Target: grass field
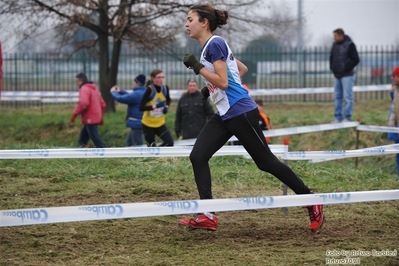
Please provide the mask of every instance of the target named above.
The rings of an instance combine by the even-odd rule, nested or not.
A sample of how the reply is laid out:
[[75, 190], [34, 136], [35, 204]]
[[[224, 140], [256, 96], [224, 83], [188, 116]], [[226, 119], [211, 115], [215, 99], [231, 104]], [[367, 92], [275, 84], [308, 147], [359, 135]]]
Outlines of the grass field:
[[[342, 259], [346, 256], [330, 256], [328, 252], [346, 251], [367, 252], [399, 249], [398, 229], [399, 225], [399, 201], [380, 202], [330, 205], [325, 206], [326, 222], [317, 234], [308, 231], [308, 216], [303, 207], [290, 207], [286, 216], [278, 209], [223, 212], [218, 213], [219, 227], [217, 231], [188, 230], [177, 223], [178, 219], [185, 216], [168, 216], [67, 223], [14, 227], [0, 227], [0, 265], [244, 265], [327, 265], [327, 259]], [[198, 198], [189, 158], [174, 158], [65, 159], [31, 160], [0, 160], [0, 210], [23, 208], [142, 202], [194, 199]], [[300, 161], [289, 161], [290, 166], [314, 192], [319, 193], [392, 189], [399, 189], [394, 155], [359, 158], [359, 165], [355, 167], [354, 159], [346, 159], [317, 164]], [[43, 115], [39, 109], [1, 109], [0, 124], [0, 149], [28, 149], [33, 148], [74, 147], [80, 128], [80, 123], [70, 124], [69, 119], [73, 106], [46, 107]], [[239, 156], [214, 157], [210, 160], [215, 198], [224, 198], [277, 195], [282, 195], [282, 184], [274, 177], [258, 170], [252, 161]], [[266, 110], [274, 128], [278, 128], [329, 123], [332, 119], [333, 103], [277, 103], [267, 105]], [[353, 128], [290, 136], [290, 151], [355, 149], [356, 143], [356, 132]], [[123, 147], [127, 131], [124, 125], [124, 106], [118, 106], [118, 112], [105, 114], [105, 126], [100, 127], [100, 134], [109, 147]], [[356, 102], [354, 117], [359, 117], [362, 123], [370, 125], [386, 125], [390, 100], [385, 101]], [[399, 256], [365, 256], [355, 255], [349, 257], [360, 259], [360, 265], [399, 265]], [[383, 133], [361, 132], [359, 148], [390, 144]], [[168, 127], [173, 129], [174, 105], [167, 116]], [[283, 137], [272, 138], [272, 144], [283, 144]]]

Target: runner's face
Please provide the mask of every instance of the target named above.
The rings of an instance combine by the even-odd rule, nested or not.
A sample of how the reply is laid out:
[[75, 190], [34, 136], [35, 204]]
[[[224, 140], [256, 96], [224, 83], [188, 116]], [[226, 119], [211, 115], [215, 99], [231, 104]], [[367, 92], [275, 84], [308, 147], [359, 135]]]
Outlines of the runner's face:
[[154, 79], [153, 77], [153, 83], [158, 86], [161, 86], [163, 84], [165, 76], [164, 77], [164, 73], [160, 73], [156, 75]]
[[188, 13], [187, 20], [185, 26], [190, 37], [195, 39], [199, 39], [198, 38], [204, 27], [203, 26], [204, 23], [199, 21], [199, 17], [197, 13], [194, 11], [190, 10]]

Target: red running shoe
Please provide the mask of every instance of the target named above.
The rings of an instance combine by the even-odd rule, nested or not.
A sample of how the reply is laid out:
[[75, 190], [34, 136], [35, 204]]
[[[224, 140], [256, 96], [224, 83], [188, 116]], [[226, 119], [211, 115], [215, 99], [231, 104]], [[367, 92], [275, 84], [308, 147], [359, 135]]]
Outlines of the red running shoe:
[[308, 209], [310, 220], [310, 225], [309, 227], [311, 231], [315, 232], [318, 230], [319, 230], [323, 223], [324, 219], [323, 209], [323, 205], [314, 205], [312, 206], [306, 206], [307, 210]]
[[193, 218], [189, 219], [181, 219], [180, 218], [179, 223], [195, 229], [205, 229], [214, 231], [217, 229], [218, 225], [218, 219], [216, 215], [209, 213], [198, 213], [200, 214], [196, 214]]

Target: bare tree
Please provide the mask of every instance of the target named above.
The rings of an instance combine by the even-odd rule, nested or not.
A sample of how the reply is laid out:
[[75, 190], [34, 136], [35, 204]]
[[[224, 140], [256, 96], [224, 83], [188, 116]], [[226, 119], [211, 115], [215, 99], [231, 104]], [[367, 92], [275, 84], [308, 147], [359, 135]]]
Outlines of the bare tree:
[[[12, 20], [16, 15], [23, 16], [24, 21], [15, 25], [13, 32], [22, 34], [25, 39], [35, 32], [45, 23], [50, 24], [62, 34], [60, 39], [64, 45], [67, 41], [79, 27], [84, 27], [95, 33], [95, 38], [80, 42], [76, 50], [84, 48], [94, 49], [98, 52], [99, 68], [99, 86], [107, 105], [107, 111], [115, 111], [114, 102], [110, 96], [109, 91], [110, 86], [116, 84], [117, 80], [119, 59], [123, 42], [132, 42], [138, 49], [149, 50], [165, 47], [170, 43], [175, 43], [175, 39], [182, 31], [188, 9], [193, 3], [187, 0], [174, 1], [168, 0], [22, 0], [18, 1], [12, 0], [2, 0], [0, 7], [0, 16], [3, 17], [1, 23]], [[229, 25], [230, 29], [234, 34], [228, 36], [245, 41], [262, 32], [263, 28], [273, 25], [272, 20], [267, 20], [262, 14], [256, 15], [247, 13], [263, 7], [264, 1], [256, 0], [219, 0], [216, 8], [229, 10], [233, 21], [240, 22]], [[245, 31], [246, 37], [242, 38]]]

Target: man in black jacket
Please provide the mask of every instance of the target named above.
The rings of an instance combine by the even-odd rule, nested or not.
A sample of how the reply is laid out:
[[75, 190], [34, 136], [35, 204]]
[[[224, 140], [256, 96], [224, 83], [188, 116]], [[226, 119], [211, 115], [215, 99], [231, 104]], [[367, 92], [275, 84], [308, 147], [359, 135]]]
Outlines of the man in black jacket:
[[202, 96], [200, 90], [199, 92], [197, 83], [194, 79], [190, 79], [187, 83], [187, 90], [182, 96], [179, 100], [176, 112], [175, 125], [175, 132], [178, 139], [181, 134], [183, 139], [187, 139], [196, 138], [199, 134], [206, 122], [214, 115], [214, 111], [211, 105], [208, 100], [202, 100]]
[[[345, 35], [343, 29], [339, 28], [333, 31], [335, 41], [332, 47], [330, 57], [330, 69], [333, 73], [335, 78], [334, 93], [335, 104], [334, 123], [345, 121], [351, 121], [354, 101], [352, 91], [354, 83], [354, 69], [359, 62], [360, 61], [358, 53], [355, 45], [349, 36]], [[342, 106], [343, 98], [345, 101], [344, 116], [342, 110]]]

